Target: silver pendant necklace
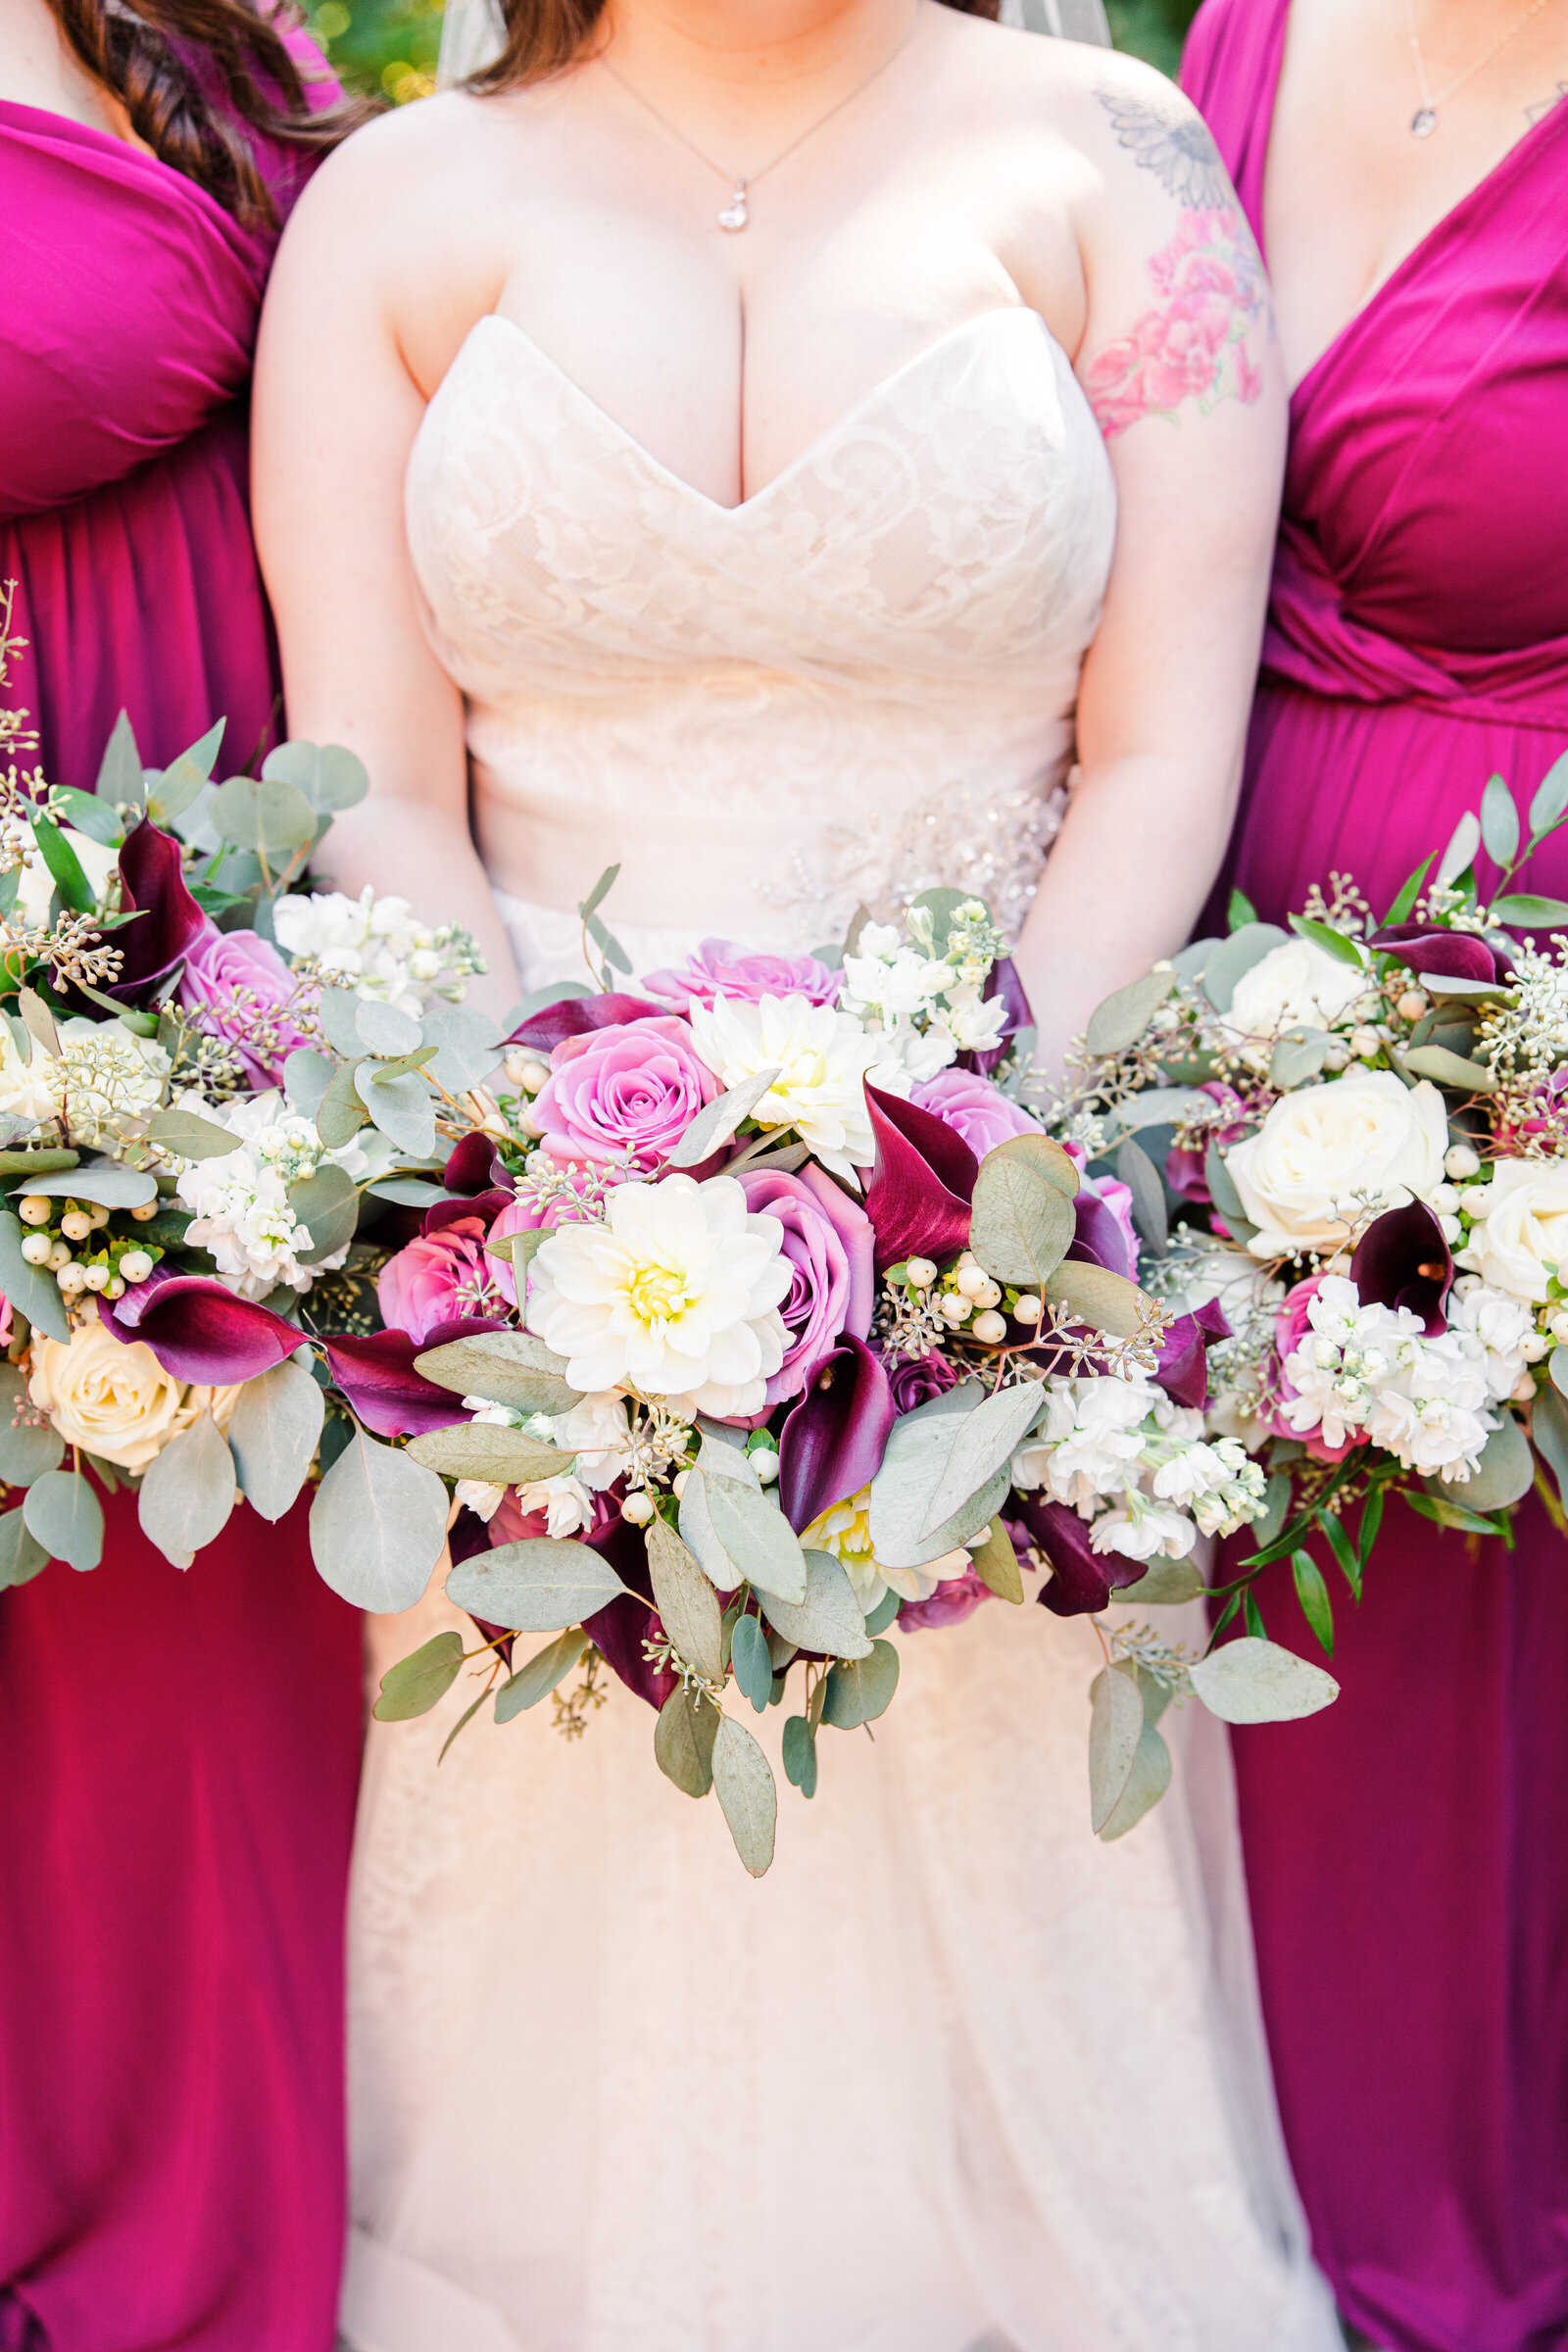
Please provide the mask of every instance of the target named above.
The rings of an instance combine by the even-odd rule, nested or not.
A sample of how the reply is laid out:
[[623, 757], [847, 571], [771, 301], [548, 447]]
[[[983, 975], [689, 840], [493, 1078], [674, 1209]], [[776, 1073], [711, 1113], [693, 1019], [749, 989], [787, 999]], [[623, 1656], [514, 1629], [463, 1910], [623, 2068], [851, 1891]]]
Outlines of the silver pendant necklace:
[[1411, 132], [1418, 140], [1430, 137], [1439, 126], [1439, 109], [1501, 51], [1546, 4], [1546, 0], [1535, 0], [1468, 69], [1437, 94], [1431, 90], [1415, 19], [1415, 0], [1406, 0], [1408, 36], [1415, 67], [1420, 102], [1408, 124]]
[[746, 229], [750, 220], [749, 191], [857, 99], [891, 67], [909, 42], [920, 21], [921, 9], [918, 3], [908, 26], [892, 51], [859, 82], [764, 165], [749, 175], [741, 175], [720, 166], [671, 122], [659, 108], [603, 55], [598, 61], [612, 77], [659, 122], [664, 130], [732, 188], [729, 200], [716, 216], [716, 224], [725, 232], [736, 233]]

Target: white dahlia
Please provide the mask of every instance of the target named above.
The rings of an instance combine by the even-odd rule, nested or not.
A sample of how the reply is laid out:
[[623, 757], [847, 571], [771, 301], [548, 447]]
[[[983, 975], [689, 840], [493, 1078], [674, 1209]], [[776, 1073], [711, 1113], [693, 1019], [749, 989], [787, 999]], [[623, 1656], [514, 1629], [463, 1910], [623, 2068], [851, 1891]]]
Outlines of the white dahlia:
[[827, 1167], [853, 1182], [853, 1168], [871, 1165], [875, 1152], [863, 1082], [882, 1056], [884, 1042], [850, 1015], [793, 994], [786, 998], [764, 997], [756, 1004], [718, 997], [710, 1008], [694, 1002], [688, 1010], [698, 1054], [727, 1090], [768, 1067], [779, 1067], [780, 1076], [751, 1114], [763, 1129], [793, 1123], [812, 1152]]
[[716, 1177], [704, 1182], [676, 1173], [657, 1183], [627, 1183], [608, 1193], [604, 1223], [571, 1223], [556, 1229], [530, 1261], [526, 1325], [567, 1362], [567, 1379], [584, 1393], [632, 1388], [644, 1396], [681, 1397], [695, 1410], [722, 1417], [754, 1413], [763, 1407], [767, 1379], [781, 1364], [788, 1336], [778, 1310], [793, 1278], [778, 1220], [748, 1211], [743, 1187], [733, 1178]]

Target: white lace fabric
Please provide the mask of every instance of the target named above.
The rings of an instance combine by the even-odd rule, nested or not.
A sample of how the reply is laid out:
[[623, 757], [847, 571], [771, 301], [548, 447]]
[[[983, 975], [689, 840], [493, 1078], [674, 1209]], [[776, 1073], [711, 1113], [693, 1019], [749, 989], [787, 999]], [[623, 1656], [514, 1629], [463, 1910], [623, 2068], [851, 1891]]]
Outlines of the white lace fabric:
[[885, 914], [933, 882], [973, 886], [1015, 931], [1058, 820], [1080, 663], [1099, 617], [1114, 539], [1115, 498], [1103, 444], [1070, 366], [1034, 312], [991, 311], [949, 333], [872, 390], [755, 498], [726, 510], [670, 473], [585, 396], [514, 322], [494, 315], [476, 324], [428, 409], [408, 469], [408, 532], [434, 645], [466, 696], [479, 836], [496, 880], [517, 899], [570, 908], [607, 862], [622, 862], [613, 912], [632, 924], [681, 920], [763, 944], [808, 947], [841, 932], [860, 900]]
[[[809, 1804], [787, 1786], [777, 1751], [786, 1708], [743, 1716], [770, 1753], [781, 1796], [777, 1862], [760, 1884], [741, 1871], [716, 1803], [688, 1800], [655, 1767], [652, 1711], [617, 1685], [577, 1742], [553, 1730], [549, 1702], [503, 1728], [483, 1709], [438, 1767], [439, 1747], [475, 1691], [466, 1675], [429, 1718], [370, 1728], [351, 1909], [351, 2082], [355, 2221], [342, 2324], [355, 2352], [1339, 2352], [1339, 2329], [1306, 2253], [1263, 2053], [1225, 1734], [1195, 1706], [1168, 1713], [1176, 1784], [1154, 1815], [1111, 1847], [1091, 1837], [1086, 1760], [1093, 1629], [991, 1600], [960, 1628], [899, 1637], [902, 1688], [874, 1735], [822, 1733], [820, 1791]], [[476, 328], [431, 408], [409, 475], [410, 529], [439, 646], [465, 689], [504, 910], [527, 984], [581, 974], [573, 904], [605, 862], [627, 861], [613, 906], [637, 970], [676, 958], [700, 933], [813, 945], [858, 897], [885, 908], [926, 880], [974, 879], [1016, 916], [1035, 878], [1109, 555], [1115, 512], [1103, 450], [1066, 364], [1033, 317], [1005, 312], [963, 327], [877, 390], [760, 497], [732, 514], [672, 481], [502, 320]], [[466, 1627], [436, 1584], [417, 1609], [371, 1624], [371, 1680], [445, 1626]], [[1162, 1631], [1200, 1642], [1200, 1615], [1163, 1611]]]

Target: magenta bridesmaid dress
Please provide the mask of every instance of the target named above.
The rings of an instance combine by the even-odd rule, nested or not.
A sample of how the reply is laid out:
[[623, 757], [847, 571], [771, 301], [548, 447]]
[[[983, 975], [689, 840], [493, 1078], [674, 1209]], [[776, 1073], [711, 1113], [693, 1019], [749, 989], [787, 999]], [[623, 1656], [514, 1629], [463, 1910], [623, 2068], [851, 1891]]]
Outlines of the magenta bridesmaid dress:
[[[82, 1576], [58, 1561], [0, 1601], [0, 2345], [16, 2352], [329, 2352], [344, 2230], [342, 1930], [360, 1739], [359, 1620], [314, 1575], [301, 1510], [273, 1530], [244, 1511], [184, 1575], [145, 1544], [125, 1493], [112, 1498], [105, 1562]], [[17, 582], [15, 625], [28, 641], [11, 690], [35, 714], [50, 778], [91, 789], [109, 728], [127, 706], [145, 759], [164, 763], [222, 713], [226, 769], [245, 767], [272, 721], [278, 685], [247, 514], [245, 400], [258, 314], [276, 232], [245, 230], [197, 185], [141, 151], [48, 113], [0, 101], [5, 292], [0, 309], [0, 580]], [[257, 138], [255, 150], [285, 214], [309, 160]]]
[[[1351, 2321], [1397, 2352], [1562, 2352], [1568, 2324], [1568, 1545], [1532, 1502], [1513, 1554], [1391, 1510], [1357, 1610], [1337, 1608], [1340, 1703], [1307, 1723], [1236, 1734], [1242, 1819], [1266, 2015], [1285, 2128], [1320, 2261]], [[1396, 270], [1297, 387], [1282, 530], [1238, 830], [1217, 906], [1238, 883], [1265, 918], [1281, 920], [1331, 868], [1350, 870], [1379, 912], [1497, 771], [1522, 806], [1568, 742], [1568, 104], [1558, 104]], [[1261, 243], [1263, 172], [1290, 0], [1207, 0], [1192, 32], [1182, 79], [1208, 121]], [[1271, 1631], [1311, 1647], [1287, 1583], [1272, 1570], [1262, 1599]], [[1536, 863], [1534, 886], [1568, 897], [1568, 844], [1558, 837]]]

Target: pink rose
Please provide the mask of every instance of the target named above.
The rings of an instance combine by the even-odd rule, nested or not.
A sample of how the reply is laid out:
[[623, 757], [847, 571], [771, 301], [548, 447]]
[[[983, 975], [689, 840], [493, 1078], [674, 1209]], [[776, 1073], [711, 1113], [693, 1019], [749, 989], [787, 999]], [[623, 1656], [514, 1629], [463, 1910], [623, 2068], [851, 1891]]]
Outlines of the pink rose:
[[1002, 1143], [1018, 1136], [1043, 1132], [1038, 1122], [1007, 1098], [988, 1079], [954, 1066], [913, 1088], [911, 1098], [916, 1105], [941, 1119], [967, 1144], [978, 1159]]
[[773, 1216], [783, 1228], [783, 1251], [792, 1268], [791, 1288], [779, 1308], [789, 1336], [780, 1369], [768, 1380], [761, 1421], [777, 1403], [801, 1395], [844, 1332], [864, 1341], [869, 1331], [875, 1294], [873, 1230], [866, 1213], [820, 1169], [809, 1164], [797, 1174], [765, 1170], [744, 1171], [738, 1179], [746, 1193], [749, 1212]]
[[719, 1092], [717, 1081], [694, 1054], [688, 1025], [673, 1016], [643, 1018], [564, 1038], [551, 1053], [551, 1076], [534, 1101], [533, 1111], [544, 1151], [559, 1161], [603, 1162], [628, 1157], [633, 1168], [647, 1174], [659, 1165], [702, 1107]]
[[501, 1265], [485, 1253], [487, 1228], [482, 1218], [468, 1215], [430, 1235], [411, 1242], [388, 1261], [378, 1277], [377, 1294], [383, 1323], [422, 1345], [430, 1332], [448, 1320], [502, 1313], [504, 1304], [498, 1281]]
[[684, 1011], [692, 1001], [710, 1007], [718, 996], [756, 1004], [768, 995], [782, 999], [792, 994], [804, 995], [811, 1004], [836, 1004], [843, 976], [809, 956], [791, 956], [749, 953], [733, 942], [710, 937], [682, 967], [663, 969], [645, 975], [641, 985], [650, 995]]
[[250, 930], [221, 933], [211, 922], [188, 952], [179, 987], [180, 1002], [185, 1007], [205, 1011], [207, 1028], [231, 1044], [254, 1084], [275, 1083], [288, 1054], [310, 1042], [281, 1008], [294, 1003], [297, 988], [292, 972], [274, 946]]

